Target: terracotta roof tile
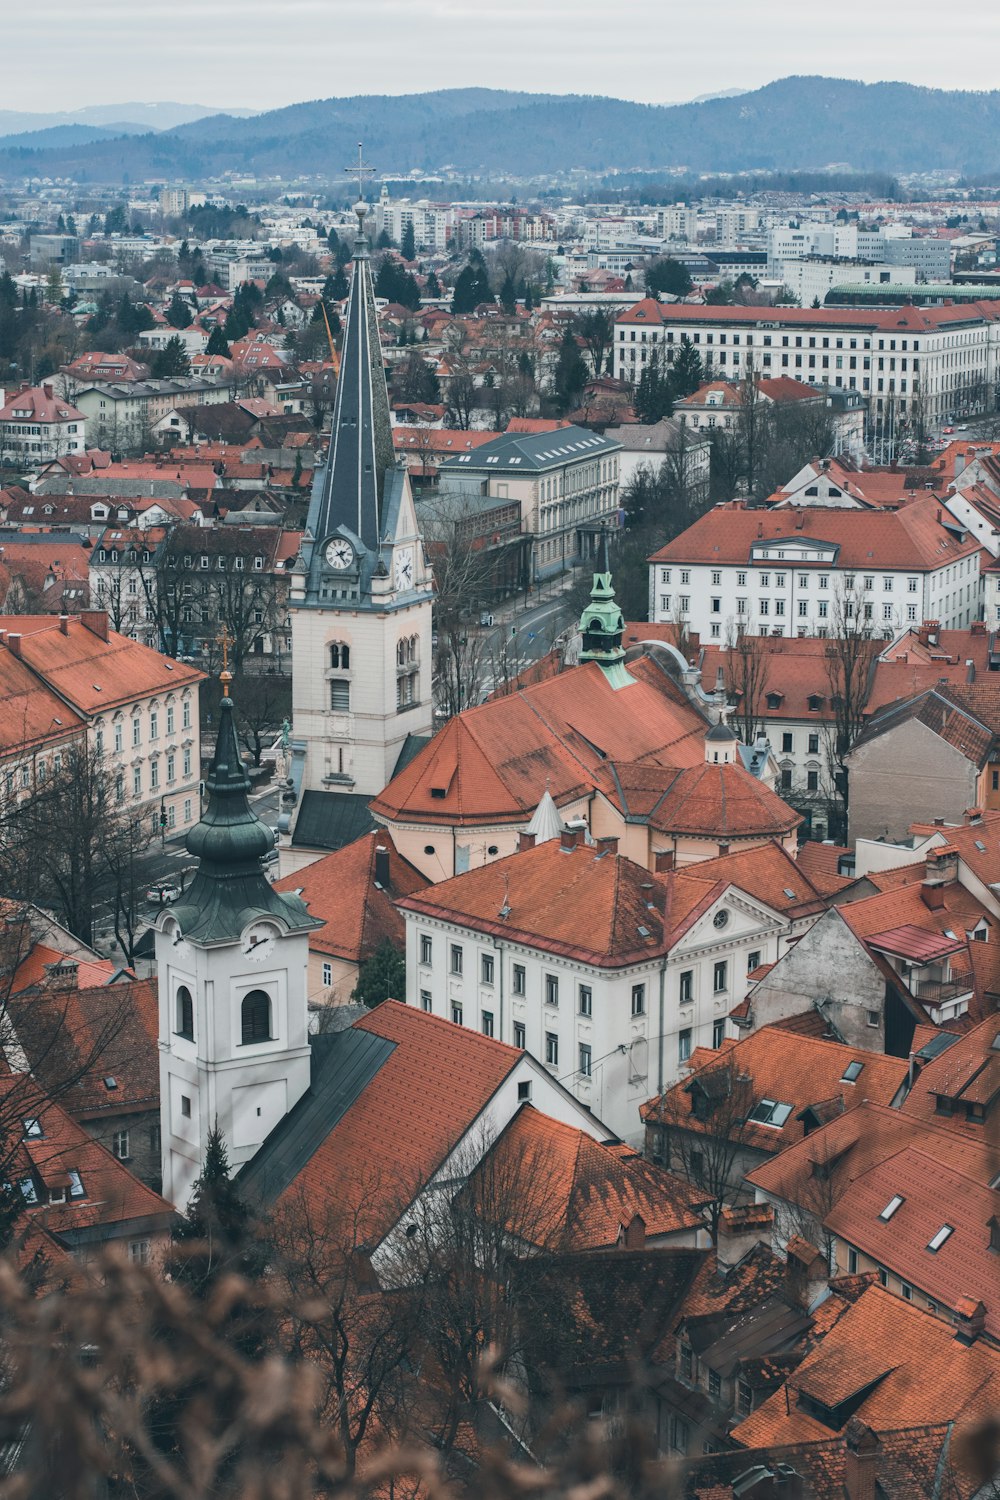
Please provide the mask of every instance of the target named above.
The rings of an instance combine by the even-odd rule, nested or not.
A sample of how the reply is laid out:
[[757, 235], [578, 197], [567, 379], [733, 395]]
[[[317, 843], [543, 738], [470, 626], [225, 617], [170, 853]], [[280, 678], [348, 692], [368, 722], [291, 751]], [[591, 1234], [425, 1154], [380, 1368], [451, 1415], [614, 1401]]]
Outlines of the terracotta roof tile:
[[[310, 935], [310, 948], [357, 964], [370, 957], [384, 940], [402, 950], [406, 928], [395, 903], [402, 897], [423, 891], [430, 882], [398, 853], [387, 830], [369, 833], [301, 870], [274, 882], [275, 890], [299, 892], [308, 906], [310, 915], [323, 921], [324, 926]], [[385, 888], [376, 883], [376, 850], [381, 845], [387, 852], [389, 880]]]

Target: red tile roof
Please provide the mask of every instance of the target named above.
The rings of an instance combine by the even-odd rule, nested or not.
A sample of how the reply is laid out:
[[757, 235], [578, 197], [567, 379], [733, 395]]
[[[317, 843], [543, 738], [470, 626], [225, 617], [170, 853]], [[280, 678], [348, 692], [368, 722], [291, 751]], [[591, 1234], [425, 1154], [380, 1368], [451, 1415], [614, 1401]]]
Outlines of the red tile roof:
[[[395, 903], [402, 897], [423, 891], [430, 882], [398, 853], [387, 830], [369, 833], [301, 870], [275, 882], [275, 890], [299, 892], [309, 908], [309, 915], [322, 921], [325, 925], [310, 935], [309, 948], [358, 964], [371, 956], [384, 940], [402, 950], [406, 928]], [[388, 884], [383, 887], [376, 883], [376, 849], [380, 846], [386, 849], [389, 871]]]
[[[739, 1041], [730, 1040], [719, 1052], [700, 1047], [693, 1056], [691, 1075], [641, 1107], [642, 1120], [654, 1125], [661, 1115], [670, 1121], [682, 1120], [684, 1129], [707, 1134], [715, 1128], [711, 1116], [701, 1121], [692, 1111], [691, 1090], [702, 1084], [711, 1098], [713, 1073], [747, 1079], [747, 1102], [755, 1109], [763, 1099], [790, 1106], [780, 1127], [750, 1121], [743, 1137], [753, 1147], [776, 1153], [805, 1138], [805, 1124], [798, 1116], [809, 1106], [823, 1106], [824, 1112], [842, 1115], [869, 1101], [889, 1105], [906, 1081], [908, 1061], [797, 1033], [777, 1026], [766, 1026]], [[861, 1065], [853, 1082], [844, 1079], [851, 1064]]]
[[697, 325], [726, 324], [775, 327], [858, 328], [920, 334], [956, 324], [973, 324], [995, 320], [998, 315], [995, 305], [987, 302], [950, 306], [852, 309], [845, 307], [815, 309], [807, 308], [699, 305], [686, 303], [660, 303], [653, 298], [645, 298], [618, 316], [615, 324], [656, 325], [686, 323]]
[[[996, 1113], [1000, 1105], [1000, 1015], [993, 1013], [921, 1067], [902, 1107], [907, 1115], [966, 1132], [974, 1138], [993, 1140], [997, 1126]], [[937, 1110], [938, 1097], [954, 1101], [951, 1114], [943, 1115]], [[970, 1117], [965, 1105], [982, 1106], [986, 1118]], [[915, 1035], [913, 1043], [915, 1050], [920, 1043]]]
[[8, 396], [6, 404], [0, 407], [0, 422], [15, 421], [24, 416], [33, 422], [50, 424], [60, 422], [85, 422], [85, 416], [68, 401], [54, 393], [53, 386], [46, 384], [12, 393]]
[[612, 1249], [636, 1218], [642, 1219], [646, 1241], [704, 1228], [704, 1194], [619, 1142], [601, 1143], [583, 1131], [550, 1118], [529, 1105], [522, 1106], [468, 1181], [471, 1201], [475, 1202], [478, 1186], [506, 1173], [504, 1163], [518, 1172], [531, 1197], [527, 1207], [519, 1202], [510, 1232], [550, 1252]]
[[[978, 543], [970, 537], [960, 542], [953, 529], [949, 530], [937, 519], [942, 509], [933, 496], [924, 495], [898, 511], [874, 510], [865, 512], [819, 507], [797, 507], [794, 519], [783, 509], [763, 513], [758, 509], [748, 509], [741, 501], [716, 505], [680, 535], [653, 554], [649, 561], [741, 565], [748, 561], [755, 544], [791, 538], [800, 543], [812, 539], [832, 544], [838, 548], [836, 566], [843, 569], [879, 569], [924, 571], [942, 568], [978, 552]], [[830, 562], [794, 562], [795, 568], [829, 568]]]
[[[89, 627], [87, 615], [65, 621], [65, 633], [55, 616], [35, 616], [38, 623], [21, 630], [21, 659], [77, 711], [88, 716], [156, 693], [181, 690], [199, 683], [206, 675], [194, 667], [167, 657], [109, 629], [106, 637]], [[94, 618], [106, 622], [106, 616], [95, 611]]]
[[808, 1411], [799, 1396], [832, 1410], [844, 1402], [850, 1412], [877, 1432], [945, 1420], [968, 1421], [971, 1406], [985, 1402], [986, 1411], [1000, 1407], [1000, 1351], [979, 1340], [968, 1347], [957, 1339], [953, 1327], [876, 1286], [870, 1286], [780, 1389], [732, 1431], [733, 1441], [748, 1447], [823, 1439], [844, 1427], [848, 1418], [823, 1423]]

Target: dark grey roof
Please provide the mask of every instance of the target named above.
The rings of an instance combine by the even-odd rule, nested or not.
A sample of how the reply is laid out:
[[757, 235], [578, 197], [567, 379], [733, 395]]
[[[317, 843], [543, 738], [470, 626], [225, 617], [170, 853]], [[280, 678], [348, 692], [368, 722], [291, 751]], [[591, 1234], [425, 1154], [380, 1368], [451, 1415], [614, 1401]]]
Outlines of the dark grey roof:
[[360, 794], [344, 792], [306, 791], [303, 795], [292, 843], [296, 846], [336, 850], [375, 829], [376, 825], [368, 810], [368, 798]]
[[732, 742], [737, 740], [737, 736], [727, 722], [719, 720], [709, 731], [706, 736], [707, 740], [715, 742]]
[[240, 1171], [237, 1178], [242, 1195], [268, 1204], [276, 1200], [310, 1161], [316, 1151], [372, 1081], [397, 1044], [368, 1030], [349, 1028], [343, 1031], [311, 1037], [311, 1077], [309, 1089], [272, 1131], [250, 1161]]
[[342, 355], [333, 417], [328, 461], [321, 480], [315, 485], [307, 526], [316, 544], [343, 526], [356, 536], [370, 552], [377, 552], [381, 539], [381, 509], [385, 472], [395, 464], [389, 408], [368, 253], [365, 242], [359, 238], [355, 249], [351, 287], [345, 319]]
[[570, 461], [618, 452], [622, 444], [577, 426], [570, 426], [553, 431], [537, 434], [504, 434], [468, 453], [452, 455], [441, 463], [441, 472], [517, 471], [535, 472], [558, 468]]
[[431, 735], [418, 735], [409, 733], [405, 739], [392, 774], [393, 778], [400, 773], [430, 741]]

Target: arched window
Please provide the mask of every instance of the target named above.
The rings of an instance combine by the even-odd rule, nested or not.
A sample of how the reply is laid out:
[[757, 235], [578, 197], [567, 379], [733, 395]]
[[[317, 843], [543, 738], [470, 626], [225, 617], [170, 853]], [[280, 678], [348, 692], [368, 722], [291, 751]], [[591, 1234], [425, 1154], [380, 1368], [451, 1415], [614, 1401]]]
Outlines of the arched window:
[[257, 989], [247, 993], [243, 999], [241, 1010], [241, 1039], [243, 1046], [271, 1039], [271, 1003], [269, 995], [265, 991]]
[[347, 670], [350, 666], [350, 647], [345, 643], [335, 642], [330, 645], [330, 668], [337, 670]]
[[193, 999], [189, 988], [182, 984], [178, 989], [176, 996], [176, 1034], [188, 1040], [194, 1040], [193, 1011]]

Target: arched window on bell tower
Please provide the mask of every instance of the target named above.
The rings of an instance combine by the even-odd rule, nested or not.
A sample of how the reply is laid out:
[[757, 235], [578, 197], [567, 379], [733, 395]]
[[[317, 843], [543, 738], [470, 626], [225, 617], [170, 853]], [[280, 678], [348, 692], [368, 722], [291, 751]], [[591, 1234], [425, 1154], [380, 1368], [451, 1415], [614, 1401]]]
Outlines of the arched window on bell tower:
[[190, 989], [183, 984], [178, 987], [176, 994], [175, 1013], [175, 1029], [177, 1035], [188, 1040], [194, 1040], [193, 998]]
[[246, 1045], [271, 1040], [271, 999], [265, 990], [256, 989], [249, 992], [244, 996], [241, 1007], [241, 1044]]

